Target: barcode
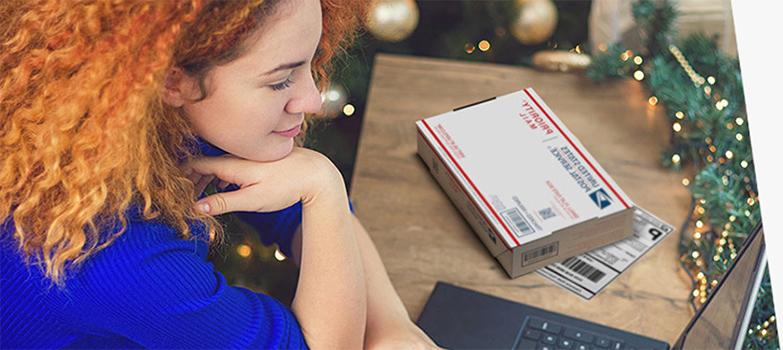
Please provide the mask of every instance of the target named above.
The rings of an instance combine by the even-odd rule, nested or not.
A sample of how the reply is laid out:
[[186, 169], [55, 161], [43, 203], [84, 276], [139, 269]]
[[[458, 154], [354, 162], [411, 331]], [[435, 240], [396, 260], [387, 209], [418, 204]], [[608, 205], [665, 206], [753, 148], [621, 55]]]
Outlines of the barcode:
[[533, 233], [534, 231], [530, 226], [517, 207], [503, 212], [503, 214], [507, 219], [507, 221], [511, 221], [512, 223], [522, 235]]
[[541, 248], [537, 250], [526, 253], [523, 258], [524, 262], [538, 258], [547, 256], [551, 254], [556, 250], [557, 246], [556, 244], [551, 244]]
[[545, 220], [546, 220], [555, 216], [557, 216], [551, 207], [549, 207], [541, 210], [539, 210], [539, 215]]
[[587, 278], [592, 282], [597, 283], [601, 278], [605, 276], [605, 273], [595, 268], [577, 257], [573, 257], [567, 259], [562, 262], [562, 265], [566, 266], [569, 269]]

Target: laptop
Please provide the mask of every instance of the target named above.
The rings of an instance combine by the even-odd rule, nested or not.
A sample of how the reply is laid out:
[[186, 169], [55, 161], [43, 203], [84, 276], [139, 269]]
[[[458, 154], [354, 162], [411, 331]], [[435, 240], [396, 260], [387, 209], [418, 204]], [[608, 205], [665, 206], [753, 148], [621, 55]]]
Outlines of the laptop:
[[450, 349], [519, 349], [552, 350], [560, 349], [579, 350], [689, 349], [740, 349], [743, 342], [766, 266], [766, 254], [762, 227], [760, 223], [748, 237], [737, 258], [703, 305], [694, 316], [673, 345], [640, 334], [636, 334], [512, 301], [488, 295], [442, 282], [437, 283], [416, 323], [440, 346]]

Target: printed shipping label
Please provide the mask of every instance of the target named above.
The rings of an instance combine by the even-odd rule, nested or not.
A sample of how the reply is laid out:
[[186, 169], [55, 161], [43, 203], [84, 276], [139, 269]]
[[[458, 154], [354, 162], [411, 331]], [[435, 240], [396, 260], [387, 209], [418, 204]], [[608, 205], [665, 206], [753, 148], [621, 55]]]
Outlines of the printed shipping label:
[[556, 284], [588, 300], [605, 288], [612, 281], [626, 270], [636, 261], [666, 237], [673, 231], [673, 227], [645, 210], [637, 207], [634, 214], [634, 230], [633, 235], [614, 244], [596, 249], [591, 251], [542, 268], [536, 271], [541, 275], [551, 280]]

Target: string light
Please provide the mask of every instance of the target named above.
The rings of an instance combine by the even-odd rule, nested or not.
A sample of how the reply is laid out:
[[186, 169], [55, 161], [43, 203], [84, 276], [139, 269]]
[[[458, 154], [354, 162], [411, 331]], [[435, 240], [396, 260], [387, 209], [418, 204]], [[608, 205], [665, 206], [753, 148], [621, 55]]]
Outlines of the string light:
[[638, 81], [639, 81], [643, 80], [645, 76], [643, 71], [639, 70], [636, 70], [633, 74], [634, 79]]
[[347, 116], [351, 116], [353, 115], [355, 111], [355, 107], [351, 104], [346, 104], [343, 108], [343, 113]]
[[471, 43], [466, 43], [464, 47], [466, 53], [471, 54], [475, 51], [475, 46]]
[[731, 150], [727, 150], [725, 153], [726, 158], [728, 159], [732, 159], [733, 157], [733, 152]]
[[655, 106], [658, 102], [658, 100], [656, 96], [652, 96], [648, 98], [648, 103], [653, 106]]
[[243, 244], [239, 244], [237, 247], [237, 253], [240, 257], [247, 258], [251, 255], [252, 251], [252, 250], [249, 245]]
[[737, 133], [735, 137], [736, 137], [737, 141], [742, 141], [743, 139], [743, 135], [741, 133]]
[[742, 168], [747, 168], [748, 166], [748, 162], [746, 160], [742, 160], [740, 164]]
[[485, 40], [481, 40], [478, 45], [479, 50], [485, 52], [489, 50], [491, 46], [489, 41]]
[[707, 82], [711, 85], [714, 85], [715, 84], [716, 80], [713, 76], [708, 76], [707, 78]]
[[735, 120], [736, 124], [741, 126], [742, 124], [743, 126], [744, 120], [742, 118], [738, 117]]
[[276, 260], [280, 261], [284, 261], [286, 258], [286, 256], [278, 249], [275, 250], [274, 256]]
[[640, 65], [644, 62], [643, 61], [642, 57], [637, 55], [638, 56], [635, 56], [633, 60], [636, 65]]
[[690, 184], [690, 180], [688, 178], [684, 178], [682, 179], [682, 183], [684, 186], [688, 186]]
[[673, 122], [672, 129], [676, 132], [680, 132], [682, 130], [682, 126], [679, 122], [675, 122], [674, 124]]
[[678, 110], [675, 114], [676, 118], [681, 120], [684, 119], [685, 116], [683, 112], [679, 111]]
[[705, 81], [703, 77], [693, 70], [687, 60], [679, 49], [673, 45], [669, 45], [669, 51], [673, 54], [675, 58], [694, 84], [694, 85], [699, 86], [703, 85]]
[[675, 164], [680, 162], [681, 158], [680, 158], [679, 154], [674, 154], [671, 159], [674, 164], [675, 162]]
[[627, 50], [622, 53], [621, 52], [620, 59], [623, 61], [627, 61], [633, 54], [634, 53], [630, 50]]

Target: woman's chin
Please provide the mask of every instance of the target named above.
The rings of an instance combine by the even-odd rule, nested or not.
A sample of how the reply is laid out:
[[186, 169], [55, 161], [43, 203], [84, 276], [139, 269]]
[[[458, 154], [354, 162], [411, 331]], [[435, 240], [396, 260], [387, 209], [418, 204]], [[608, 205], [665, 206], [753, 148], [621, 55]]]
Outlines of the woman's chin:
[[294, 143], [292, 139], [291, 141], [283, 143], [282, 144], [273, 146], [274, 147], [267, 146], [263, 149], [257, 152], [253, 152], [250, 156], [245, 158], [249, 160], [261, 162], [270, 162], [279, 160], [284, 158], [290, 154], [293, 151]]

